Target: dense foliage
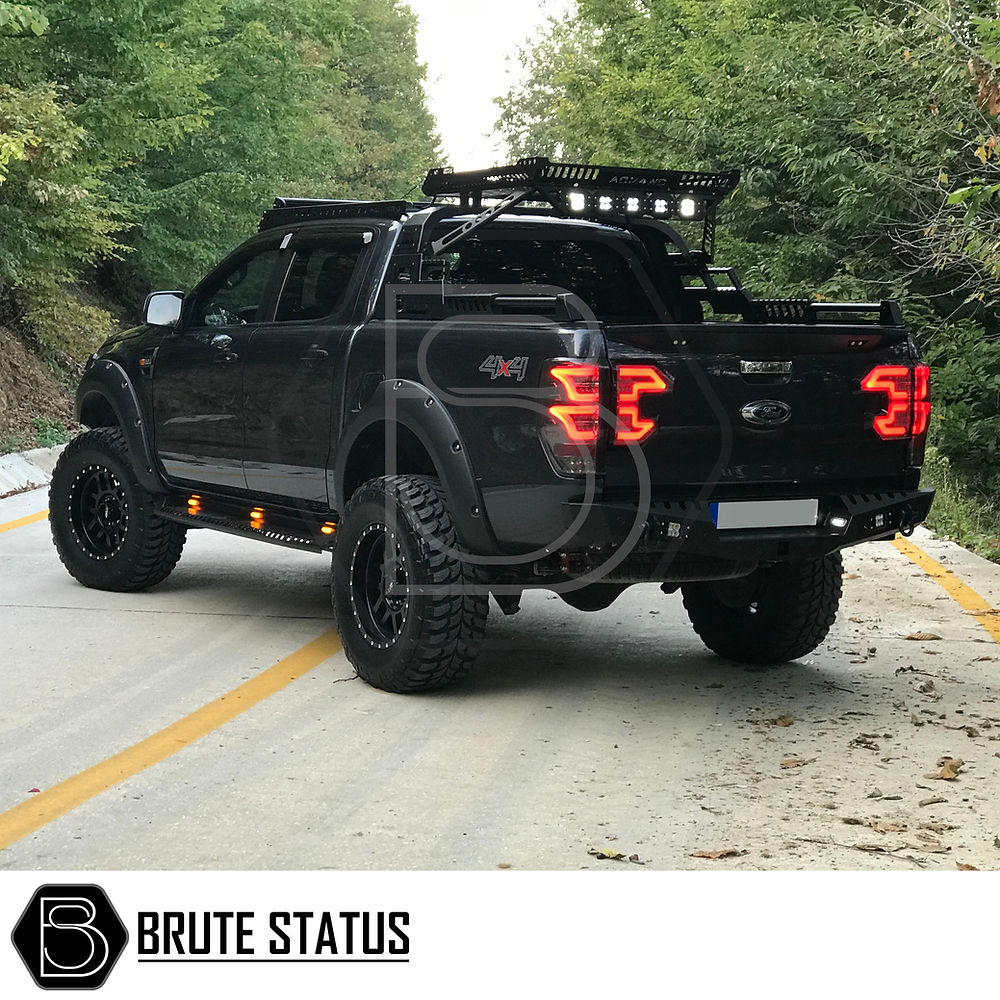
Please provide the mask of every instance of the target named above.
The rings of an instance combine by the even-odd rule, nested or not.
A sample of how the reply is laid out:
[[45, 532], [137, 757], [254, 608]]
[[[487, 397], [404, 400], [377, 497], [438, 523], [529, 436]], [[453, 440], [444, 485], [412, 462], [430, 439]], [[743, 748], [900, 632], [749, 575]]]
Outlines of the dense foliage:
[[83, 342], [64, 342], [75, 321], [61, 286], [97, 262], [132, 309], [150, 287], [185, 287], [254, 229], [262, 210], [276, 194], [396, 197], [409, 189], [435, 160], [436, 138], [423, 91], [423, 69], [417, 62], [413, 13], [395, 0], [47, 0], [28, 5], [0, 1], [0, 307], [26, 317], [44, 345], [73, 355], [100, 334], [100, 310], [81, 306], [75, 317]]
[[896, 3], [884, 0], [654, 0], [579, 0], [575, 18], [550, 24], [545, 36], [522, 53], [526, 79], [501, 100], [500, 124], [514, 153], [560, 151], [565, 157], [666, 167], [742, 168], [742, 183], [723, 213], [719, 252], [759, 294], [794, 294], [843, 299], [901, 297], [914, 331], [935, 366], [936, 440], [953, 465], [977, 490], [1000, 492], [1000, 140], [996, 119], [1000, 109], [1000, 25], [995, 4], [977, 0]]

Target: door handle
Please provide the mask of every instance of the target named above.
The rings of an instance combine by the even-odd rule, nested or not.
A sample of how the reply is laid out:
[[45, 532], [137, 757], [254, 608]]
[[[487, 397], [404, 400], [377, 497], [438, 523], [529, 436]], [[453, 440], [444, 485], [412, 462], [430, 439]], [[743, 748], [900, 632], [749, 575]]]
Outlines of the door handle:
[[305, 361], [320, 361], [328, 358], [328, 352], [320, 348], [316, 345], [312, 345], [300, 356], [300, 360]]
[[232, 337], [225, 334], [218, 334], [214, 336], [210, 342], [211, 346], [219, 350], [227, 350], [232, 343]]

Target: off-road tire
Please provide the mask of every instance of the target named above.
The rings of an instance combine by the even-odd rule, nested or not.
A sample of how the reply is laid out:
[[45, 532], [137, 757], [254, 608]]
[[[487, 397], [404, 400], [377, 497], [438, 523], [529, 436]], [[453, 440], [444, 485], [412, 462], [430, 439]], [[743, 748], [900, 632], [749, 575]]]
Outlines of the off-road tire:
[[708, 648], [728, 659], [754, 665], [778, 664], [799, 658], [813, 651], [825, 638], [836, 617], [842, 590], [842, 560], [839, 552], [820, 559], [763, 567], [744, 580], [691, 583], [682, 587], [683, 602], [695, 630]]
[[[63, 449], [53, 473], [49, 495], [49, 523], [59, 558], [70, 574], [86, 587], [117, 592], [140, 591], [163, 581], [179, 561], [187, 529], [153, 514], [152, 497], [135, 478], [122, 430], [108, 427], [94, 429], [77, 436]], [[95, 500], [101, 511], [94, 512]]]
[[[401, 475], [374, 479], [359, 487], [351, 498], [338, 525], [333, 560], [332, 594], [337, 624], [346, 655], [363, 681], [389, 692], [408, 693], [432, 690], [451, 684], [467, 674], [482, 644], [488, 612], [488, 594], [475, 565], [456, 556], [462, 550], [437, 479]], [[396, 580], [391, 609], [383, 582], [387, 572]]]

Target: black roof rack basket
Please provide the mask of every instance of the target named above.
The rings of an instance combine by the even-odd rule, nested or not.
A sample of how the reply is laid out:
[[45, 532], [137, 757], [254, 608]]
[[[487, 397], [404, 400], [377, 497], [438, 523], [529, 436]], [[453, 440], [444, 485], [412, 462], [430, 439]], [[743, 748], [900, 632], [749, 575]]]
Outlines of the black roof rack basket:
[[[474, 171], [455, 172], [446, 167], [430, 170], [421, 190], [433, 198], [457, 197], [463, 207], [479, 213], [478, 217], [431, 244], [437, 254], [485, 223], [524, 201], [545, 201], [561, 216], [618, 224], [631, 219], [702, 221], [704, 227], [700, 256], [710, 261], [714, 256], [715, 207], [738, 186], [740, 171], [714, 172], [659, 170], [615, 166], [554, 163], [545, 157], [521, 158], [516, 164]], [[495, 205], [483, 209], [483, 199], [500, 199]]]

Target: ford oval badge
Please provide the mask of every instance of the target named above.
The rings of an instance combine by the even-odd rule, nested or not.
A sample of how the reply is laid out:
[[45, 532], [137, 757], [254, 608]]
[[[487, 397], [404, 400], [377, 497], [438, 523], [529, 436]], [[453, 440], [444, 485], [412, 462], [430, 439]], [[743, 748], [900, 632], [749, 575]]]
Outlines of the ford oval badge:
[[791, 407], [784, 402], [776, 400], [758, 400], [746, 404], [741, 411], [741, 415], [748, 424], [757, 427], [773, 427], [783, 424], [789, 420], [791, 415]]

